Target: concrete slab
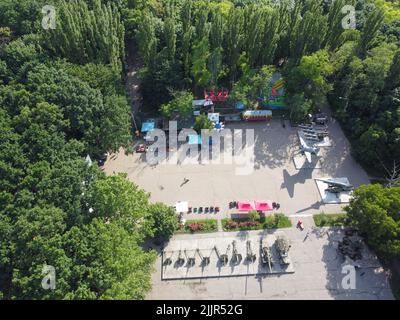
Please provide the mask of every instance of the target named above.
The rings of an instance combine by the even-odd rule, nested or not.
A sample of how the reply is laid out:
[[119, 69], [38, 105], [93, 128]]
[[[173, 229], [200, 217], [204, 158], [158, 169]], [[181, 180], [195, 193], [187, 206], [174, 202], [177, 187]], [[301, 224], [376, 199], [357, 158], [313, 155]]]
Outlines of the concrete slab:
[[322, 141], [315, 143], [314, 146], [323, 148], [332, 147], [332, 143], [329, 137], [324, 137]]
[[[162, 269], [162, 280], [192, 279], [201, 278], [224, 277], [257, 275], [280, 274], [294, 273], [294, 267], [290, 260], [289, 254], [289, 265], [281, 265], [278, 253], [274, 245], [276, 238], [276, 234], [265, 234], [261, 235], [248, 233], [237, 234], [236, 236], [231, 233], [224, 233], [224, 236], [213, 234], [208, 234], [208, 237], [199, 237], [195, 236], [189, 239], [179, 238], [170, 241], [163, 251], [161, 259]], [[270, 247], [273, 262], [269, 270], [269, 266], [262, 263], [260, 247], [261, 242], [265, 237]], [[250, 241], [253, 254], [255, 254], [255, 261], [250, 261], [246, 259], [247, 253], [247, 242]], [[234, 241], [238, 252], [242, 257], [241, 261], [237, 263], [233, 261], [233, 245]], [[229, 262], [225, 265], [220, 262], [215, 246], [220, 254], [227, 254]], [[186, 260], [181, 266], [178, 262], [179, 254]], [[208, 265], [205, 265], [201, 257], [209, 257], [210, 261]], [[195, 258], [194, 266], [188, 263], [189, 258]], [[168, 265], [166, 261], [172, 261]]]
[[[290, 215], [319, 213], [323, 211], [327, 213], [336, 213], [342, 211], [342, 204], [326, 204], [322, 201], [317, 187], [313, 179], [326, 176], [341, 177], [348, 177], [355, 187], [369, 182], [367, 175], [351, 156], [349, 145], [338, 124], [332, 121], [329, 126], [329, 132], [332, 142], [332, 148], [321, 149], [321, 169], [296, 170], [292, 157], [299, 153], [299, 146], [296, 128], [289, 127], [283, 128], [279, 120], [273, 120], [267, 123], [240, 123], [230, 124], [225, 127], [232, 129], [254, 129], [255, 140], [253, 153], [254, 159], [254, 171], [247, 175], [237, 175], [237, 164], [202, 164], [174, 165], [166, 164], [154, 166], [147, 164], [143, 154], [134, 154], [126, 155], [123, 150], [110, 156], [104, 167], [104, 171], [108, 174], [120, 172], [127, 173], [128, 178], [145, 190], [150, 193], [152, 202], [158, 201], [173, 205], [178, 201], [187, 200], [190, 206], [218, 206], [222, 209], [214, 218], [221, 219], [229, 216], [231, 212], [228, 207], [229, 202], [242, 199], [270, 199], [281, 204], [280, 212]], [[184, 178], [190, 179], [188, 183], [182, 185]], [[203, 214], [195, 217], [201, 219]]]
[[[250, 275], [235, 277], [223, 277], [177, 280], [162, 280], [161, 274], [162, 270], [161, 254], [156, 264], [156, 270], [152, 275], [153, 288], [146, 299], [172, 299], [176, 300], [205, 299], [209, 300], [218, 299], [226, 300], [235, 299], [281, 299], [319, 300], [324, 299], [357, 300], [365, 299], [378, 300], [389, 300], [393, 299], [388, 280], [388, 274], [380, 265], [375, 256], [366, 246], [363, 250], [369, 252], [363, 256], [361, 268], [356, 270], [356, 289], [345, 289], [341, 286], [344, 275], [342, 269], [344, 260], [337, 250], [338, 242], [344, 237], [344, 230], [337, 228], [318, 228], [312, 227], [312, 217], [303, 219], [306, 230], [302, 231], [294, 228], [284, 229], [284, 234], [291, 243], [290, 256], [296, 273], [280, 275]], [[227, 237], [242, 238], [260, 236], [265, 234], [278, 236], [281, 231], [273, 230], [258, 231], [231, 233], [220, 232], [213, 235], [216, 239]], [[184, 234], [175, 236], [172, 240], [200, 241], [210, 238], [210, 234], [202, 234], [190, 235]]]
[[304, 155], [299, 155], [301, 154], [293, 156], [293, 159], [295, 167], [297, 170], [306, 169], [321, 169], [322, 166], [321, 163], [320, 159], [314, 155], [312, 155], [312, 161], [313, 162], [309, 163]]

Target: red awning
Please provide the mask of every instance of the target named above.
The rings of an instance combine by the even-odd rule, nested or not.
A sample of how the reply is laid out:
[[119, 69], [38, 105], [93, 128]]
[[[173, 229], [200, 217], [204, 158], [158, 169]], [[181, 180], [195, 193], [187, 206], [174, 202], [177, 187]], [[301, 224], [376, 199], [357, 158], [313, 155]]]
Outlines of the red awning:
[[238, 204], [238, 210], [244, 212], [248, 212], [253, 210], [262, 211], [272, 211], [273, 209], [271, 200], [260, 200], [258, 201], [239, 201]]
[[272, 201], [270, 200], [263, 200], [259, 201], [255, 201], [255, 207], [257, 211], [271, 211], [273, 210]]
[[254, 210], [255, 210], [254, 202], [252, 201], [239, 201], [238, 204], [238, 210], [241, 211], [248, 212]]

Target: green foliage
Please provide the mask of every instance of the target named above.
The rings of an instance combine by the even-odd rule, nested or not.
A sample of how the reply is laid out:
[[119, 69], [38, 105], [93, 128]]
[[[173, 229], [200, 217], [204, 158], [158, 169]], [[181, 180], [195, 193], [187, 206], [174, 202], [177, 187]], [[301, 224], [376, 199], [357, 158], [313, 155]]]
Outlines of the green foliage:
[[[5, 299], [144, 299], [151, 285], [151, 270], [156, 256], [154, 252], [145, 252], [142, 248], [143, 240], [155, 234], [170, 234], [176, 225], [169, 210], [149, 204], [148, 195], [122, 176], [105, 177], [95, 162], [89, 167], [83, 158], [89, 153], [93, 160], [107, 151], [117, 150], [122, 146], [128, 147], [130, 140], [130, 110], [120, 76], [124, 47], [123, 28], [116, 7], [110, 2], [91, 1], [88, 5], [82, 1], [58, 2], [58, 17], [63, 23], [55, 30], [21, 36], [21, 34], [39, 31], [42, 1], [26, 0], [17, 2], [5, 0], [0, 3], [1, 36], [0, 43], [0, 171], [0, 298]], [[54, 266], [56, 273], [56, 290], [44, 290], [41, 286], [43, 265]], [[153, 219], [154, 210], [159, 211], [166, 219], [162, 221]]]
[[348, 225], [347, 220], [347, 215], [343, 213], [335, 214], [328, 214], [323, 213], [319, 214], [313, 215], [314, 222], [317, 227], [328, 227], [341, 226]]
[[212, 122], [208, 119], [207, 115], [203, 114], [201, 114], [195, 118], [194, 130], [195, 130], [199, 133], [201, 133], [202, 130], [210, 130], [214, 127]]
[[187, 233], [203, 233], [214, 232], [218, 231], [217, 220], [213, 219], [205, 219], [203, 220], [187, 220], [180, 230]]
[[259, 217], [253, 220], [249, 217], [249, 219], [222, 219], [222, 224], [224, 231], [236, 231], [240, 230], [241, 231], [252, 230], [271, 229], [284, 228], [288, 228], [292, 226], [291, 220], [285, 215], [281, 213], [277, 213], [275, 214], [267, 215], [264, 217]]
[[193, 76], [196, 85], [203, 88], [209, 84], [211, 80], [211, 74], [207, 68], [207, 63], [209, 56], [209, 46], [208, 41], [206, 37], [205, 37], [193, 46], [192, 61], [192, 67], [191, 72]]
[[373, 0], [373, 1], [377, 6], [383, 10], [385, 18], [385, 21], [390, 23], [391, 22], [400, 20], [400, 5], [398, 2], [389, 0]]
[[45, 47], [54, 54], [66, 58], [73, 63], [84, 64], [90, 62], [95, 62], [113, 65], [111, 66], [120, 72], [124, 58], [124, 27], [121, 21], [120, 13], [114, 5], [110, 2], [103, 4], [101, 0], [93, 0], [90, 8], [84, 0], [72, 0], [70, 1], [60, 0], [57, 7], [57, 24], [55, 29], [48, 30], [43, 34]]
[[266, 216], [265, 220], [263, 222], [263, 229], [267, 229], [288, 228], [292, 226], [291, 220], [285, 215], [281, 213], [280, 213], [275, 214]]
[[286, 97], [286, 102], [289, 106], [290, 118], [293, 123], [296, 124], [302, 123], [308, 119], [308, 115], [312, 112], [312, 105], [311, 101], [305, 98], [303, 93], [299, 93], [301, 94], [297, 94], [290, 96]]
[[351, 223], [358, 228], [361, 232], [365, 234], [369, 245], [383, 257], [388, 259], [400, 257], [400, 238], [399, 240], [400, 224], [399, 212], [400, 204], [400, 187], [387, 188], [377, 184], [372, 185], [362, 186], [354, 192], [354, 196], [351, 200], [349, 206], [345, 208]]
[[384, 19], [384, 11], [380, 9], [376, 10], [373, 10], [369, 15], [359, 42], [358, 50], [361, 57], [365, 57], [366, 54], [369, 48], [370, 49], [375, 38], [379, 30], [382, 26]]
[[190, 116], [192, 114], [193, 110], [192, 102], [193, 100], [193, 94], [187, 91], [177, 91], [179, 92], [174, 92], [173, 96], [174, 96], [173, 100], [168, 103], [161, 106], [161, 111], [165, 116], [170, 117], [175, 113], [179, 114], [182, 118], [186, 118]]
[[[148, 67], [153, 61], [156, 53], [157, 39], [155, 33], [155, 23], [153, 18], [148, 11], [143, 11], [141, 17], [139, 26], [137, 34], [137, 41], [139, 48], [140, 53], [144, 62]], [[168, 28], [165, 29], [168, 30]]]
[[[304, 116], [305, 109], [304, 107], [300, 107], [299, 102], [302, 101], [301, 95], [304, 91], [304, 97], [310, 100], [315, 107], [320, 107], [324, 102], [325, 96], [332, 88], [327, 79], [333, 72], [333, 67], [330, 61], [328, 52], [325, 50], [320, 50], [309, 56], [303, 56], [299, 65], [291, 70], [289, 74], [286, 78], [287, 82], [287, 88], [289, 96], [297, 93], [297, 98], [293, 97], [289, 97], [289, 103], [292, 107], [293, 115], [294, 119], [299, 120]], [[304, 111], [300, 111], [302, 108]], [[297, 100], [300, 101], [296, 103]]]
[[248, 217], [250, 220], [251, 221], [256, 221], [260, 219], [260, 215], [258, 211], [254, 210], [253, 210], [248, 213]]
[[174, 233], [178, 228], [179, 224], [179, 220], [177, 215], [174, 209], [162, 203], [151, 204], [149, 210], [154, 223], [153, 225], [154, 231], [154, 236], [160, 238], [168, 240]]
[[337, 71], [334, 80], [334, 94], [341, 99], [335, 106], [338, 117], [343, 123], [345, 128], [350, 134], [354, 150], [354, 154], [362, 163], [376, 171], [382, 171], [381, 175], [387, 174], [382, 165], [392, 166], [393, 160], [398, 158], [397, 146], [397, 129], [400, 123], [396, 114], [398, 106], [397, 100], [398, 84], [397, 78], [398, 47], [392, 43], [383, 43], [369, 50], [365, 59], [355, 56], [356, 51], [353, 43], [349, 43], [338, 51], [333, 63]]
[[33, 44], [28, 44], [21, 38], [20, 38], [5, 45], [4, 45], [0, 53], [1, 59], [5, 62], [7, 66], [13, 74], [16, 74], [23, 65], [27, 63], [32, 63], [39, 60], [40, 54], [38, 48]]
[[39, 30], [42, 16], [40, 10], [48, 2], [41, 0], [22, 0], [18, 1], [10, 0], [2, 0], [0, 4], [0, 22], [2, 27], [5, 26], [9, 28], [15, 36], [22, 36], [20, 35], [36, 32]]
[[269, 83], [276, 68], [269, 66], [264, 66], [257, 70], [250, 70], [246, 56], [242, 54], [240, 67], [242, 72], [242, 75], [238, 81], [234, 83], [233, 88], [230, 94], [230, 100], [233, 102], [241, 101], [248, 106], [252, 106], [257, 107], [256, 103], [257, 99], [263, 91], [265, 91], [266, 87]]

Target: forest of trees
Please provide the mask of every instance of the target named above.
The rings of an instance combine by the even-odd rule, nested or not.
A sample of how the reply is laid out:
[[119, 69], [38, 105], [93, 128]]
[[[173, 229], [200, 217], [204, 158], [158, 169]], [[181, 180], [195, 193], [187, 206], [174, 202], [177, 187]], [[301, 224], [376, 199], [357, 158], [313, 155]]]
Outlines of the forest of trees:
[[[121, 147], [130, 150], [132, 133], [130, 107], [123, 84], [126, 68], [126, 42], [133, 42], [143, 66], [140, 72], [144, 108], [167, 115], [175, 109], [190, 113], [186, 102], [201, 95], [204, 88], [225, 87], [231, 90], [231, 97], [252, 106], [264, 84], [277, 69], [282, 73], [286, 81], [290, 116], [295, 123], [315, 109], [329, 105], [351, 141], [356, 158], [377, 175], [384, 176], [396, 160], [400, 163], [400, 8], [394, 1], [374, 0], [211, 0], [53, 0], [57, 12], [56, 29], [44, 30], [41, 25], [45, 0], [0, 0], [0, 211], [0, 299], [143, 299], [150, 286], [150, 274], [156, 253], [142, 249], [144, 240], [150, 237], [170, 237], [178, 225], [174, 210], [162, 204], [150, 204], [149, 196], [122, 175], [106, 177], [96, 164], [89, 166], [84, 160], [88, 153], [94, 160]], [[364, 207], [373, 216], [376, 212], [385, 223], [372, 242], [379, 251], [390, 257], [398, 255], [398, 232], [399, 218], [393, 207], [398, 208], [398, 189], [374, 187], [359, 190], [348, 213], [368, 235], [369, 230], [359, 208]], [[57, 289], [45, 291], [41, 287], [43, 264], [53, 265], [57, 273]], [[343, 29], [341, 8], [351, 3], [356, 9], [356, 29]], [[376, 198], [389, 200], [374, 207], [369, 206]]]
[[[290, 115], [295, 122], [300, 122], [312, 111], [324, 107], [328, 102], [332, 105], [335, 116], [340, 120], [352, 143], [355, 157], [376, 175], [385, 172], [384, 167], [391, 167], [393, 159], [400, 159], [400, 120], [398, 116], [400, 83], [399, 69], [400, 53], [400, 7], [394, 3], [377, 0], [362, 0], [238, 1], [175, 0], [171, 1], [134, 1], [135, 6], [125, 11], [126, 18], [127, 37], [136, 40], [144, 65], [142, 72], [142, 93], [146, 107], [157, 109], [172, 99], [177, 91], [188, 90], [201, 97], [203, 88], [226, 87], [232, 90], [231, 95], [232, 101], [239, 98], [250, 106], [255, 102], [261, 86], [265, 84], [282, 58], [284, 63], [280, 70], [285, 76], [288, 92], [287, 102], [291, 108]], [[353, 5], [356, 10], [356, 29], [344, 29], [341, 22], [345, 16], [341, 11], [345, 5]]]
[[[155, 257], [155, 252], [143, 250], [142, 245], [147, 237], [169, 237], [178, 225], [175, 211], [162, 204], [150, 204], [148, 195], [121, 175], [106, 177], [94, 160], [92, 167], [84, 160], [88, 153], [93, 160], [101, 158], [105, 152], [118, 150], [121, 146], [129, 149], [131, 138], [130, 108], [123, 85], [124, 27], [119, 18], [118, 8], [109, 2], [76, 0], [57, 2], [59, 10], [60, 28], [47, 32], [40, 29], [42, 1], [6, 1], [0, 0], [1, 39], [0, 50], [0, 181], [0, 298], [7, 299], [143, 299], [151, 285], [150, 276]], [[56, 290], [42, 290], [43, 265], [51, 265], [56, 269]], [[79, 23], [86, 20], [87, 25]]]

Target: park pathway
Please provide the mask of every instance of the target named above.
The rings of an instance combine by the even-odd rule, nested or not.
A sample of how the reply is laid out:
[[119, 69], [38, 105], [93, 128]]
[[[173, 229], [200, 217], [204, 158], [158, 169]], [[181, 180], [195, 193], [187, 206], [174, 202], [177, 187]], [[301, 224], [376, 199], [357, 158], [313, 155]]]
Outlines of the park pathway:
[[131, 106], [132, 119], [134, 128], [134, 130], [139, 130], [136, 125], [137, 121], [137, 115], [142, 105], [142, 99], [139, 88], [140, 88], [140, 80], [138, 76], [138, 71], [142, 66], [141, 62], [138, 57], [137, 52], [137, 48], [133, 40], [129, 40], [126, 45], [127, 51], [126, 63], [127, 67], [126, 84], [126, 90], [128, 94]]

